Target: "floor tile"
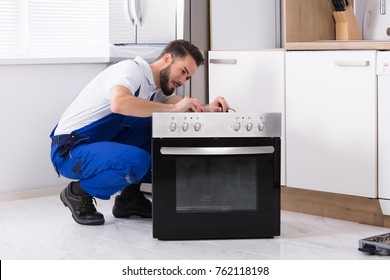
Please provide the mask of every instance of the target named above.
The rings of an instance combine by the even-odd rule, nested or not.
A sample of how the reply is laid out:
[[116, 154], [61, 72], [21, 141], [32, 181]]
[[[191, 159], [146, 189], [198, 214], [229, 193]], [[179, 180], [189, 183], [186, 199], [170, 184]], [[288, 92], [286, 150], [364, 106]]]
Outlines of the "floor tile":
[[83, 226], [74, 222], [68, 208], [64, 207], [58, 196], [49, 196], [30, 199], [0, 202], [0, 259], [19, 260], [28, 260], [32, 259], [53, 260], [71, 259], [76, 260], [187, 260], [339, 260], [390, 260], [389, 256], [372, 256], [358, 251], [358, 240], [364, 238], [388, 232], [389, 229], [350, 222], [291, 212], [282, 211], [281, 220], [281, 236], [267, 239], [249, 239], [170, 241], [160, 241], [152, 237], [152, 219], [133, 218], [129, 219], [116, 219], [111, 214], [114, 197], [107, 201], [97, 200], [97, 209], [105, 215], [106, 222], [104, 226]]

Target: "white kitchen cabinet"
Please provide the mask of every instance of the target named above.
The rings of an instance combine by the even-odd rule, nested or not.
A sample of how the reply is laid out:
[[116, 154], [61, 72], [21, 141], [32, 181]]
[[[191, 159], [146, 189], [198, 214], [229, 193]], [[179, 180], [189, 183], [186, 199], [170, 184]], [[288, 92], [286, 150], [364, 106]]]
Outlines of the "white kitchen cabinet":
[[213, 100], [218, 96], [224, 96], [230, 106], [238, 112], [278, 112], [282, 113], [281, 161], [281, 183], [285, 186], [285, 149], [284, 102], [284, 50], [274, 50], [252, 51], [209, 51], [209, 101]]
[[211, 50], [250, 50], [276, 48], [280, 46], [280, 29], [281, 5], [280, 0], [223, 0], [210, 0], [210, 8]]
[[286, 155], [287, 185], [291, 187], [366, 197], [377, 198], [377, 90], [375, 69], [376, 57], [376, 51], [367, 51], [292, 51], [286, 53]]

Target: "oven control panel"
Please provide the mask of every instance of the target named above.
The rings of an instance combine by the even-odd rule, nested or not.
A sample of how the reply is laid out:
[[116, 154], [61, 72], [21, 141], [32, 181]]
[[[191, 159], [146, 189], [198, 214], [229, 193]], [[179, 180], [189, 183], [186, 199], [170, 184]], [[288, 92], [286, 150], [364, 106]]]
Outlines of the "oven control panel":
[[152, 130], [153, 138], [176, 138], [185, 137], [189, 138], [206, 137], [281, 137], [281, 124], [282, 118], [281, 113], [153, 113], [153, 128]]

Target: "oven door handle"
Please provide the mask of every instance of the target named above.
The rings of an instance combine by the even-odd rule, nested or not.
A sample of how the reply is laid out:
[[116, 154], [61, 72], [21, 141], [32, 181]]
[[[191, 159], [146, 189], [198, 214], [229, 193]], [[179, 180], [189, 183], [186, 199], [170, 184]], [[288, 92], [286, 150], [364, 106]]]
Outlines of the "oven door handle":
[[251, 146], [249, 147], [161, 147], [160, 152], [164, 155], [241, 155], [262, 154], [270, 154], [274, 153], [274, 146]]

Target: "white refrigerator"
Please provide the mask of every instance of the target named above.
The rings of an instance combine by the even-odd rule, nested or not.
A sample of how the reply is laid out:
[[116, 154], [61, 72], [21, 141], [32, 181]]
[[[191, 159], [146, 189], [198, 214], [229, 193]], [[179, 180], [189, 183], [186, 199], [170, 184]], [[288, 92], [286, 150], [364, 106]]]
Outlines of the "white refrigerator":
[[110, 0], [109, 11], [109, 26], [110, 56], [111, 62], [116, 62], [126, 58], [133, 58], [139, 55], [149, 62], [154, 61], [169, 42], [176, 39], [182, 39], [184, 36], [184, 29], [188, 22], [185, 12], [188, 11], [188, 0]]
[[[149, 63], [153, 62], [160, 54], [164, 47], [171, 41], [177, 39], [184, 39], [190, 41], [198, 47], [207, 59], [207, 53], [209, 49], [209, 0], [110, 0], [110, 19], [109, 23], [110, 39], [110, 61], [113, 63], [126, 59], [133, 59], [138, 55], [145, 59]], [[186, 85], [179, 88], [176, 93], [180, 96], [192, 96], [204, 102], [207, 98], [206, 94], [208, 86], [207, 81], [207, 65], [201, 65], [198, 70], [196, 75]]]

